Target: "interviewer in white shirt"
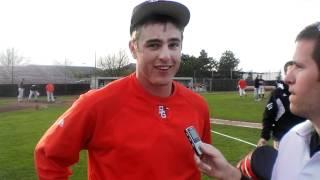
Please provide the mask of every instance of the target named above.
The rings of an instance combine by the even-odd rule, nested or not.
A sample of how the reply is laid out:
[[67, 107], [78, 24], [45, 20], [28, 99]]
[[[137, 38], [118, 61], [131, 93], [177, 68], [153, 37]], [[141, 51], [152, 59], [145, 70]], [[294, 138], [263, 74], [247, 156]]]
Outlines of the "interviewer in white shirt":
[[[320, 142], [319, 138], [320, 130], [320, 21], [308, 26], [299, 33], [296, 39], [296, 47], [293, 59], [293, 66], [286, 76], [285, 80], [289, 87], [291, 94], [289, 98], [290, 102], [290, 108], [291, 112], [299, 116], [307, 118], [308, 120], [296, 126], [285, 135], [280, 142], [278, 154], [272, 173], [272, 180], [320, 180]], [[201, 147], [203, 154], [200, 158], [195, 155], [195, 161], [200, 171], [210, 176], [220, 179], [237, 180], [246, 178], [242, 176], [241, 171], [227, 162], [219, 150], [208, 144], [203, 143]]]

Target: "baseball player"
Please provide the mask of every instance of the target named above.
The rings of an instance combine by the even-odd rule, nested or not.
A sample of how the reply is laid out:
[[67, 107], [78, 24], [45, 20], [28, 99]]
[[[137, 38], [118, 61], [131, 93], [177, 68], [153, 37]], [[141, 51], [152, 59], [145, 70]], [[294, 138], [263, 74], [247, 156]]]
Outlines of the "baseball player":
[[53, 102], [55, 101], [54, 96], [53, 92], [54, 94], [54, 85], [52, 83], [48, 83], [45, 87], [47, 95], [47, 102], [50, 102], [48, 103]]
[[184, 130], [191, 125], [195, 127], [203, 142], [211, 143], [210, 133], [209, 112], [207, 104], [202, 97], [180, 84], [172, 80], [179, 68], [181, 57], [183, 30], [189, 21], [190, 13], [187, 7], [178, 2], [158, 0], [160, 1], [146, 1], [134, 7], [131, 19], [130, 32], [131, 38], [129, 45], [132, 55], [137, 60], [136, 72], [119, 80], [114, 81], [101, 89], [90, 91], [82, 96], [54, 123], [37, 144], [35, 151], [35, 163], [38, 179], [67, 179], [72, 173], [70, 167], [79, 161], [79, 154], [81, 150], [88, 150], [88, 179], [133, 180], [140, 180], [145, 179], [160, 180], [200, 180], [201, 175], [194, 162], [193, 149], [185, 135]]
[[238, 82], [238, 86], [239, 92], [240, 97], [245, 96], [246, 96], [246, 94], [245, 90], [247, 86], [247, 84], [245, 80], [244, 79], [240, 79]]
[[22, 79], [18, 86], [18, 95], [17, 99], [18, 97], [18, 102], [22, 102], [23, 101], [24, 93], [24, 88], [25, 90], [24, 83], [24, 79]]

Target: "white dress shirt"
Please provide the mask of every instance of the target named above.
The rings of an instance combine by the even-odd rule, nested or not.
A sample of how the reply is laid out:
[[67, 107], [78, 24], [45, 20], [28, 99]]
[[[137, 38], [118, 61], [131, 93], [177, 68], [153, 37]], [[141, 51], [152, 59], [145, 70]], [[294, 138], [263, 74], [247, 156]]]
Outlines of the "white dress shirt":
[[312, 133], [314, 129], [311, 122], [308, 120], [304, 122], [297, 125], [293, 128], [284, 136], [280, 142], [278, 155], [273, 170], [272, 176], [272, 180], [320, 180], [320, 151], [316, 152], [310, 159], [310, 141]]

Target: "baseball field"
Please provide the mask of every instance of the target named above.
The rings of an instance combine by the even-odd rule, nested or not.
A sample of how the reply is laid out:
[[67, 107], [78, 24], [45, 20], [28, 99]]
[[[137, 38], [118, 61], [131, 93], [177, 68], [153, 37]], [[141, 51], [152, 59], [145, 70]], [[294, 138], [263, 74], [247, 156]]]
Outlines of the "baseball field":
[[[78, 96], [65, 96], [58, 98], [56, 103], [50, 104], [46, 103], [44, 97], [40, 98], [38, 102], [27, 102], [17, 103], [15, 98], [0, 98], [0, 179], [17, 180], [32, 180], [36, 179], [33, 160], [33, 152], [36, 144], [42, 135], [47, 129], [57, 118], [57, 117], [67, 109]], [[258, 101], [254, 101], [251, 93], [246, 97], [240, 98], [236, 92], [230, 92], [226, 93], [220, 93], [202, 94], [208, 102], [210, 109], [212, 118], [226, 119], [231, 120], [254, 122], [261, 122], [262, 113], [267, 100]], [[258, 141], [260, 130], [258, 129], [212, 124], [212, 131], [220, 133], [229, 136], [234, 137], [234, 139], [220, 135], [212, 132], [212, 144], [222, 151], [226, 158], [231, 162], [235, 164], [245, 155], [255, 147], [235, 139], [240, 139], [254, 144]], [[69, 179], [82, 180], [86, 179], [86, 153], [84, 150], [81, 154], [80, 162], [73, 166], [73, 176]], [[203, 179], [209, 179], [209, 178], [203, 175]]]

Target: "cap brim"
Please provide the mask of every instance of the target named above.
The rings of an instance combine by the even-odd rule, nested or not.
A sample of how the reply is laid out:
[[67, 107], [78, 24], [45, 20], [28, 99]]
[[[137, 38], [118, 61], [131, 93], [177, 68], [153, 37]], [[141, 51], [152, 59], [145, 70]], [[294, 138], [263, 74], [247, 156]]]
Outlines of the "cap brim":
[[187, 7], [177, 2], [169, 1], [157, 1], [153, 2], [143, 3], [135, 8], [132, 15], [130, 31], [137, 25], [141, 23], [143, 21], [148, 17], [160, 15], [158, 16], [168, 16], [176, 20], [179, 25], [183, 27], [184, 27], [188, 24], [190, 17], [190, 13]]

